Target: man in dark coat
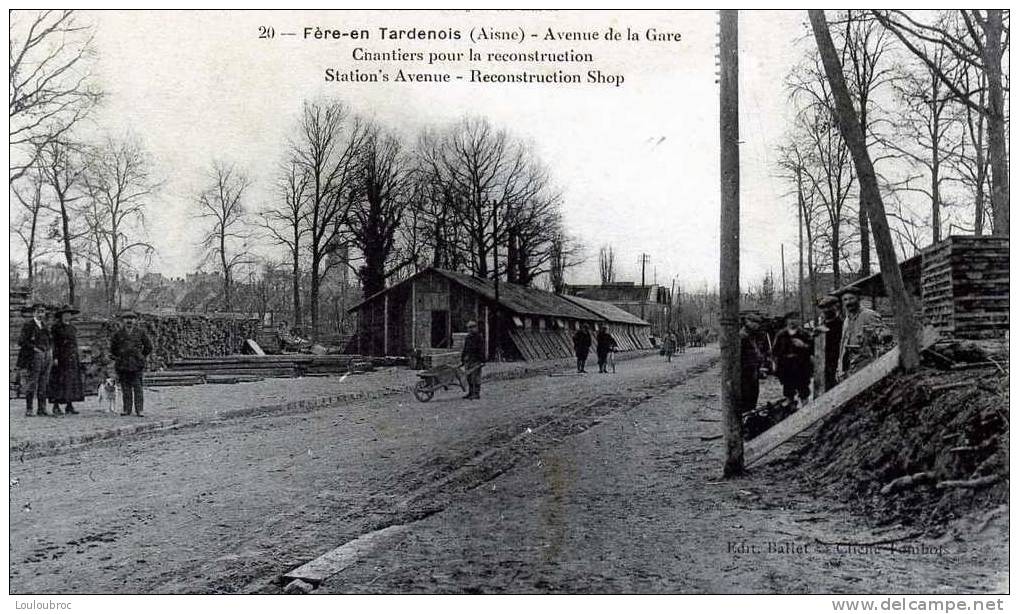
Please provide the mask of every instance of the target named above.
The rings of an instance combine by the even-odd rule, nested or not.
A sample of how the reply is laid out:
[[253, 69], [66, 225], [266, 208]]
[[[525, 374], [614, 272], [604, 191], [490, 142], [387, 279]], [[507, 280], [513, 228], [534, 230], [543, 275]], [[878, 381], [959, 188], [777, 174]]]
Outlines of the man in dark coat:
[[801, 328], [801, 317], [799, 312], [790, 312], [785, 315], [785, 327], [777, 333], [772, 351], [775, 362], [776, 373], [783, 386], [783, 393], [792, 407], [796, 406], [798, 396], [801, 404], [807, 403], [810, 397], [810, 380], [813, 372], [812, 363], [813, 341], [809, 334]]
[[39, 303], [32, 306], [31, 311], [32, 318], [23, 325], [19, 339], [19, 350], [17, 367], [22, 370], [21, 381], [26, 400], [26, 416], [36, 415], [33, 405], [34, 398], [38, 401], [38, 415], [52, 415], [47, 408], [46, 397], [52, 361], [52, 342], [50, 332], [46, 322], [46, 305]]
[[741, 412], [745, 413], [755, 409], [758, 401], [760, 388], [760, 372], [764, 362], [764, 355], [758, 344], [758, 333], [760, 326], [760, 317], [755, 314], [749, 314], [744, 317], [744, 322], [739, 333], [741, 353]]
[[51, 333], [53, 348], [53, 362], [48, 385], [48, 395], [55, 414], [61, 414], [60, 403], [66, 404], [66, 414], [78, 414], [72, 403], [84, 401], [84, 390], [83, 373], [80, 361], [76, 327], [68, 321], [70, 317], [80, 312], [69, 305], [65, 305], [53, 314], [56, 320], [51, 328]]
[[110, 351], [116, 362], [116, 371], [120, 382], [123, 399], [123, 416], [129, 416], [133, 411], [137, 416], [142, 417], [144, 408], [143, 373], [147, 357], [152, 352], [152, 344], [146, 332], [138, 326], [138, 315], [128, 310], [120, 315], [123, 325], [112, 337]]
[[468, 392], [463, 398], [476, 400], [480, 398], [480, 386], [481, 374], [485, 359], [483, 341], [475, 321], [470, 321], [467, 325], [468, 331], [461, 354], [461, 361], [467, 374]]
[[585, 366], [586, 361], [591, 345], [591, 336], [586, 324], [583, 324], [573, 337], [574, 348], [577, 361], [577, 373], [586, 373]]
[[823, 312], [822, 327], [825, 336], [824, 345], [824, 367], [825, 391], [830, 390], [836, 386], [839, 356], [842, 336], [843, 322], [840, 310], [840, 302], [837, 297], [829, 295], [821, 300], [819, 304]]
[[601, 326], [597, 335], [596, 351], [598, 360], [599, 373], [607, 373], [607, 362], [609, 353], [613, 351], [616, 346], [616, 342], [608, 332], [605, 326]]

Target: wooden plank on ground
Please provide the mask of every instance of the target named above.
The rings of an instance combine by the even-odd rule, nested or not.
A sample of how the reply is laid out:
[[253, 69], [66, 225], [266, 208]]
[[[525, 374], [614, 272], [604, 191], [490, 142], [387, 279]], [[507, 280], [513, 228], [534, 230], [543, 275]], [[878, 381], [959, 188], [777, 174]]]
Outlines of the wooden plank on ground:
[[[892, 373], [899, 364], [899, 348], [896, 346], [871, 363], [806, 406], [747, 443], [745, 450], [745, 463], [748, 467], [765, 457], [779, 446], [843, 406], [857, 396]], [[921, 342], [921, 350], [931, 346], [937, 340], [937, 333], [929, 327], [924, 330]]]

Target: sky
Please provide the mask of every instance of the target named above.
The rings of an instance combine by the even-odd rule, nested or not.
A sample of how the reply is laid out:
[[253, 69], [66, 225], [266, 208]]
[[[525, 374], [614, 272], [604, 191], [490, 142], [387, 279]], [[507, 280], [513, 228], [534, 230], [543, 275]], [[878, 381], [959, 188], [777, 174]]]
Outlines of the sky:
[[[640, 281], [640, 253], [652, 256], [646, 279], [690, 288], [717, 284], [718, 270], [719, 178], [718, 165], [718, 87], [715, 81], [717, 17], [715, 11], [675, 12], [437, 12], [105, 11], [84, 16], [96, 25], [96, 79], [108, 95], [95, 123], [115, 133], [134, 132], [151, 152], [164, 186], [149, 208], [147, 229], [158, 254], [151, 268], [174, 277], [195, 270], [199, 232], [192, 202], [213, 159], [235, 162], [255, 180], [247, 206], [256, 210], [269, 201], [272, 178], [304, 99], [335, 98], [407, 135], [469, 115], [484, 116], [535, 147], [563, 194], [565, 226], [587, 247], [588, 262], [569, 273], [569, 282], [598, 282], [598, 247], [611, 244], [616, 254], [617, 279]], [[780, 276], [780, 248], [785, 243], [787, 272], [795, 272], [796, 208], [776, 174], [776, 148], [790, 118], [784, 76], [803, 54], [806, 16], [801, 12], [743, 12], [740, 19], [741, 173], [742, 228], [741, 263], [743, 284], [757, 283], [770, 269]], [[591, 52], [595, 62], [559, 67], [585, 74], [590, 68], [625, 76], [622, 86], [447, 83], [326, 83], [324, 69], [442, 72], [466, 76], [473, 67], [509, 73], [538, 65], [480, 63], [443, 65], [358, 63], [350, 57], [354, 46], [377, 51], [562, 51]], [[467, 40], [473, 27], [525, 32], [524, 42], [500, 42], [379, 40], [378, 28], [459, 29]], [[604, 31], [608, 29], [681, 33], [681, 41], [546, 41], [529, 36], [548, 31]], [[370, 29], [370, 41], [303, 39], [304, 27]], [[274, 27], [276, 38], [258, 39], [258, 26]]]

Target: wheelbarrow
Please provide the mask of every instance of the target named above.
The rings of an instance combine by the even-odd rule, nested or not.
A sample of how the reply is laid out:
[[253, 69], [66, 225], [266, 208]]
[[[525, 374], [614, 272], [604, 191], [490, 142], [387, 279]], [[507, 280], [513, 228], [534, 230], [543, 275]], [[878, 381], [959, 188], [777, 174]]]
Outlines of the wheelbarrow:
[[433, 397], [437, 389], [448, 390], [450, 386], [457, 386], [464, 392], [468, 390], [467, 381], [468, 371], [462, 366], [441, 365], [418, 373], [419, 380], [413, 391], [415, 398], [421, 402], [429, 402]]

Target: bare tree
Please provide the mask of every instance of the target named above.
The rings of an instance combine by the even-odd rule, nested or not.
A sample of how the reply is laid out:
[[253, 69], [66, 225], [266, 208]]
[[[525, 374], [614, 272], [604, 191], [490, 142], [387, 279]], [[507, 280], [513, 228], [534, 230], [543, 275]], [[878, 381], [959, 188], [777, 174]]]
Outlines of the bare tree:
[[873, 230], [884, 285], [891, 299], [898, 337], [900, 366], [907, 372], [915, 370], [919, 365], [919, 331], [913, 309], [907, 294], [895, 253], [876, 174], [867, 149], [866, 137], [853, 106], [840, 61], [832, 40], [823, 10], [809, 10], [808, 14], [835, 105], [835, 115], [847, 146], [851, 150], [854, 164], [858, 173], [862, 195], [861, 202], [865, 204], [869, 221]]
[[11, 153], [9, 177], [13, 182], [36, 163], [45, 148], [53, 142], [65, 139], [68, 133], [100, 100], [100, 92], [91, 81], [93, 27], [81, 23], [72, 10], [44, 10], [40, 11], [12, 11], [10, 15], [9, 125]]
[[233, 164], [214, 160], [209, 175], [209, 183], [196, 197], [198, 211], [195, 217], [209, 221], [209, 226], [200, 243], [205, 250], [205, 259], [216, 261], [222, 275], [223, 309], [228, 312], [233, 309], [232, 290], [234, 271], [238, 266], [252, 262], [248, 242], [250, 235], [247, 225], [247, 212], [244, 200], [245, 194], [252, 182], [243, 172]]
[[412, 165], [411, 161], [399, 139], [376, 123], [365, 123], [363, 140], [356, 154], [355, 177], [351, 194], [351, 204], [345, 211], [343, 220], [345, 235], [361, 255], [364, 264], [355, 270], [360, 280], [364, 297], [370, 296], [384, 289], [387, 279], [405, 267], [415, 262], [419, 255], [415, 253], [400, 253], [395, 262], [397, 234], [410, 199]]
[[[507, 131], [496, 128], [485, 118], [465, 118], [439, 135], [432, 138], [431, 149], [424, 154], [430, 166], [429, 175], [451, 218], [463, 231], [451, 236], [461, 242], [455, 247], [466, 255], [467, 263], [474, 274], [485, 277], [497, 269], [501, 277], [508, 267], [495, 267], [494, 253], [497, 246], [509, 246], [508, 237], [514, 232], [518, 250], [521, 239], [528, 240], [523, 234], [524, 220], [531, 219], [536, 208], [541, 209], [547, 197], [548, 178], [530, 146], [512, 137]], [[519, 261], [515, 261], [516, 273], [520, 272]]]
[[[896, 10], [872, 11], [876, 18], [916, 57], [924, 63], [958, 101], [984, 116], [987, 122], [988, 153], [991, 172], [991, 204], [994, 235], [1009, 235], [1009, 187], [1002, 57], [1008, 48], [1009, 32], [1007, 22], [1008, 10], [955, 10], [948, 19], [923, 20], [904, 11]], [[984, 103], [977, 97], [978, 91], [970, 90], [949, 72], [944, 71], [935, 60], [937, 48], [944, 49], [956, 59], [977, 69], [983, 74], [987, 95]]]
[[44, 239], [43, 228], [45, 222], [44, 215], [46, 208], [43, 197], [46, 180], [44, 173], [39, 168], [30, 169], [17, 181], [11, 183], [10, 189], [20, 207], [20, 215], [16, 216], [11, 227], [11, 232], [16, 235], [23, 244], [26, 254], [27, 285], [32, 285], [37, 259], [45, 253], [45, 249], [41, 247]]
[[835, 288], [841, 285], [842, 269], [846, 239], [845, 228], [849, 199], [855, 187], [856, 180], [850, 152], [835, 122], [833, 96], [818, 59], [812, 56], [807, 63], [797, 67], [789, 77], [788, 87], [794, 96], [804, 103], [794, 122], [791, 139], [802, 144], [799, 160], [800, 177], [824, 208], [824, 223], [819, 226], [818, 239], [826, 240]]
[[460, 270], [468, 267], [470, 259], [460, 247], [468, 244], [463, 227], [456, 220], [460, 209], [457, 188], [444, 162], [444, 133], [426, 129], [419, 137], [415, 149], [416, 169], [415, 178], [416, 184], [411, 206], [418, 227], [417, 231], [423, 242], [431, 250], [431, 266], [453, 270]]
[[[873, 18], [863, 11], [847, 10], [842, 17], [834, 36], [840, 39], [835, 44], [840, 48], [843, 64], [847, 72], [847, 83], [869, 147], [879, 140], [878, 127], [882, 123], [881, 110], [875, 104], [883, 89], [894, 80], [894, 72], [886, 57], [890, 46], [885, 30], [877, 24]], [[861, 202], [858, 207], [858, 220], [860, 248], [860, 273], [865, 276], [870, 274], [870, 238], [865, 209]]]
[[151, 159], [139, 140], [135, 137], [116, 138], [108, 136], [98, 146], [90, 149], [83, 178], [83, 189], [88, 198], [85, 206], [84, 217], [90, 239], [92, 261], [99, 266], [103, 278], [107, 308], [111, 311], [121, 306], [121, 285], [124, 269], [131, 254], [138, 251], [151, 255], [154, 247], [137, 236], [144, 233], [145, 211], [158, 186], [151, 173]]
[[802, 226], [802, 230], [806, 237], [804, 244], [807, 256], [807, 277], [812, 305], [818, 296], [818, 289], [816, 285], [816, 277], [814, 241], [818, 219], [822, 214], [817, 205], [816, 190], [806, 184], [807, 160], [810, 144], [797, 139], [796, 133], [790, 133], [785, 144], [780, 149], [779, 166], [782, 177], [793, 185], [798, 209], [798, 218]]
[[[972, 194], [973, 210], [973, 233], [979, 236], [984, 234], [989, 182], [989, 159], [987, 149], [987, 124], [985, 115], [976, 111], [970, 105], [956, 105], [958, 121], [963, 124], [964, 129], [957, 155], [948, 161], [963, 186]], [[986, 90], [985, 77], [983, 73], [966, 64], [961, 64], [958, 71], [960, 84], [967, 91], [976, 91], [976, 100], [978, 108], [986, 105]]]
[[[922, 193], [930, 202], [930, 225], [933, 243], [941, 241], [942, 221], [943, 191], [947, 161], [958, 155], [958, 150], [961, 146], [961, 127], [950, 112], [951, 97], [933, 69], [923, 65], [919, 71], [906, 71], [893, 87], [902, 110], [895, 123], [896, 128], [890, 138], [884, 139], [882, 144], [907, 160], [913, 166], [922, 169], [920, 176], [910, 175], [897, 184], [896, 189]], [[939, 70], [951, 71], [948, 63], [952, 59], [943, 48], [934, 50], [932, 60]], [[926, 184], [915, 185], [915, 179], [927, 179]]]
[[604, 245], [599, 250], [599, 266], [600, 280], [602, 285], [610, 284], [615, 280], [614, 265], [614, 251], [612, 245]]
[[566, 274], [568, 270], [584, 263], [584, 249], [582, 244], [573, 237], [564, 231], [561, 225], [557, 225], [551, 242], [550, 253], [550, 262], [548, 275], [552, 290], [556, 293], [560, 294], [564, 291]]
[[[289, 258], [291, 271], [291, 288], [294, 326], [302, 326], [301, 285], [303, 242], [310, 230], [307, 223], [310, 188], [310, 178], [293, 159], [282, 166], [275, 188], [278, 203], [274, 206], [266, 207], [260, 214], [262, 226], [266, 229], [274, 243], [285, 248]], [[267, 264], [264, 271], [274, 270]]]
[[546, 168], [534, 159], [528, 172], [531, 189], [527, 195], [509, 209], [504, 218], [506, 230], [506, 272], [508, 281], [529, 286], [539, 277], [550, 271], [556, 241], [563, 241], [561, 213], [562, 203], [560, 194], [551, 188], [549, 174]]
[[343, 104], [336, 102], [329, 103], [307, 102], [303, 108], [296, 135], [291, 146], [293, 159], [308, 180], [308, 207], [305, 219], [308, 231], [307, 245], [309, 260], [311, 335], [317, 336], [319, 329], [319, 298], [323, 280], [332, 268], [343, 262], [339, 259], [330, 259], [329, 255], [342, 244], [343, 223], [352, 200], [358, 151], [364, 138], [364, 126]]
[[82, 196], [80, 191], [86, 164], [81, 145], [58, 139], [47, 141], [41, 150], [39, 162], [54, 201], [50, 206], [57, 215], [51, 228], [50, 238], [60, 242], [64, 258], [62, 264], [67, 280], [67, 302], [73, 305], [77, 303], [75, 268], [76, 255], [75, 244], [85, 233], [82, 229], [75, 210]]

